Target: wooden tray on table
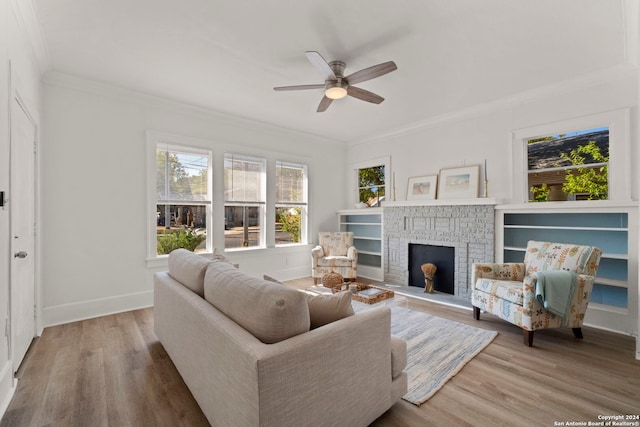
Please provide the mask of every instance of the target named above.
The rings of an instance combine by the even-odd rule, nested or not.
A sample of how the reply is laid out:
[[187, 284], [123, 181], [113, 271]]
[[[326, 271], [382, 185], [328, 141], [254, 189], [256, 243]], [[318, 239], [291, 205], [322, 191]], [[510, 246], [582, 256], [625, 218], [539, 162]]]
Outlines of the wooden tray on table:
[[393, 298], [395, 294], [393, 290], [389, 290], [384, 288], [364, 284], [356, 282], [350, 282], [332, 288], [332, 292], [335, 293], [349, 290], [350, 285], [357, 285], [357, 293], [352, 293], [352, 298], [353, 300], [367, 304], [374, 304], [384, 300]]

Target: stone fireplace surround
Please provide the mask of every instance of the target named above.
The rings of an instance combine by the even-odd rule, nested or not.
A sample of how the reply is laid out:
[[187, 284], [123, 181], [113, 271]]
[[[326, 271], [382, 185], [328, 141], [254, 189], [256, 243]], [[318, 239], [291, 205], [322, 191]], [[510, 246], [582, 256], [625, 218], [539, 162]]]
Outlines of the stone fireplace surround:
[[408, 286], [409, 278], [409, 243], [453, 247], [455, 252], [454, 269], [454, 286], [455, 296], [462, 299], [470, 300], [472, 288], [471, 281], [471, 265], [475, 262], [494, 262], [495, 218], [494, 202], [490, 199], [473, 199], [462, 201], [458, 200], [452, 201], [440, 200], [425, 202], [429, 204], [420, 205], [409, 202], [390, 202], [383, 205], [383, 229], [386, 258], [384, 279], [385, 283]]

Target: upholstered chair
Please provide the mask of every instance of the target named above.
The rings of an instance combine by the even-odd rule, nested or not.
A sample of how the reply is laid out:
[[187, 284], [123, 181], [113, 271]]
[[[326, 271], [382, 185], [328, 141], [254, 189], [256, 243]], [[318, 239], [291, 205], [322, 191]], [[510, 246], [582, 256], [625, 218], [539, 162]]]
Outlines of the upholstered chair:
[[312, 275], [315, 285], [326, 273], [338, 273], [348, 280], [355, 281], [357, 274], [357, 264], [358, 252], [353, 243], [353, 232], [319, 232], [319, 244], [312, 249]]
[[[528, 241], [523, 263], [474, 263], [472, 267], [472, 282], [474, 286], [472, 297], [474, 319], [479, 320], [481, 310], [490, 313], [523, 329], [525, 345], [532, 346], [534, 331], [541, 329], [561, 327], [571, 327], [576, 338], [583, 338], [581, 329], [602, 252], [598, 247], [559, 243]], [[542, 296], [537, 277], [537, 272], [546, 272], [550, 270], [562, 270], [577, 273], [573, 275], [574, 293], [567, 293], [567, 303], [564, 317], [553, 313], [543, 307], [548, 303]], [[541, 277], [549, 276], [549, 273], [542, 273]], [[551, 289], [546, 293], [558, 291]]]

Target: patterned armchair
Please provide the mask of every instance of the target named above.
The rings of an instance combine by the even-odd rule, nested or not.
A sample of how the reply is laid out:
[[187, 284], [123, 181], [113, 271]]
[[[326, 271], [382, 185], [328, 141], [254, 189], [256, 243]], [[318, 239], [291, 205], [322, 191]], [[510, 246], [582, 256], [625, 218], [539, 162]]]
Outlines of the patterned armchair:
[[[480, 311], [483, 310], [522, 328], [524, 333], [524, 343], [532, 347], [534, 330], [566, 326], [571, 327], [576, 338], [582, 338], [581, 328], [593, 286], [602, 251], [597, 247], [558, 243], [529, 241], [523, 263], [473, 263], [472, 282], [474, 286], [472, 294], [472, 302], [475, 320], [479, 320]], [[562, 270], [575, 272], [577, 276], [574, 293], [571, 299], [567, 318], [551, 313], [543, 307], [536, 295], [536, 272], [546, 270]]]
[[358, 254], [357, 250], [353, 244], [353, 232], [319, 232], [319, 243], [316, 247], [312, 249], [312, 275], [315, 285], [325, 274], [334, 272], [340, 274], [346, 279], [354, 281], [357, 276], [357, 262]]

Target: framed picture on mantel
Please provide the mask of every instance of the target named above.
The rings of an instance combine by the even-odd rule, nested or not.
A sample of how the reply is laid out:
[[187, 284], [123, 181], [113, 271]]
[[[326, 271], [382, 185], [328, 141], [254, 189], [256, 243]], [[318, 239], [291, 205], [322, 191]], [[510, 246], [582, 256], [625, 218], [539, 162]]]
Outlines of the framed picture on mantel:
[[444, 169], [440, 169], [438, 192], [438, 199], [450, 199], [477, 198], [479, 189], [479, 178], [480, 166], [477, 165], [463, 167]]
[[438, 175], [427, 175], [429, 176], [412, 177], [408, 179], [407, 195], [406, 200], [432, 200], [436, 198], [437, 182]]

